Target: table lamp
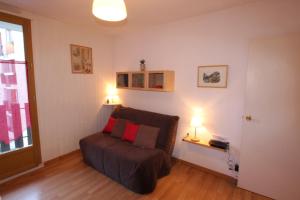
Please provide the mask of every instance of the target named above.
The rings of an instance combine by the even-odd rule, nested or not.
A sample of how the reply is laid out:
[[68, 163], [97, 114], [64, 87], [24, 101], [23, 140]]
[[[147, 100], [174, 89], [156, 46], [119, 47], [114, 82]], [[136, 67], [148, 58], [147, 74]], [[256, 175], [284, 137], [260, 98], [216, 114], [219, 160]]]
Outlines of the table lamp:
[[117, 89], [114, 87], [110, 85], [107, 88], [107, 95], [106, 100], [107, 98], [106, 103], [109, 104], [115, 104], [119, 103], [119, 97], [117, 93]]
[[191, 125], [191, 126], [195, 128], [195, 134], [193, 138], [190, 139], [194, 142], [199, 142], [200, 140], [197, 136], [197, 128], [201, 127], [202, 126], [202, 122], [200, 116], [195, 116], [192, 118]]

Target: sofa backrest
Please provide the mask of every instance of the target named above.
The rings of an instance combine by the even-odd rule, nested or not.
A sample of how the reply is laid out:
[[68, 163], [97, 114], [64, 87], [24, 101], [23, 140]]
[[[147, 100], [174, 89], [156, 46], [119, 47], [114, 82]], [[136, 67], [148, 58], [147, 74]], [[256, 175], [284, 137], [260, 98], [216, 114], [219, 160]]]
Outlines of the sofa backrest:
[[176, 136], [179, 117], [178, 116], [174, 116], [162, 114], [130, 108], [128, 107], [118, 106], [114, 111], [112, 114], [112, 117], [126, 119], [134, 122], [138, 124], [142, 124], [150, 126], [152, 126], [160, 128], [160, 130], [156, 143], [156, 148], [162, 149], [163, 150], [170, 155], [172, 155], [172, 154], [174, 147]]

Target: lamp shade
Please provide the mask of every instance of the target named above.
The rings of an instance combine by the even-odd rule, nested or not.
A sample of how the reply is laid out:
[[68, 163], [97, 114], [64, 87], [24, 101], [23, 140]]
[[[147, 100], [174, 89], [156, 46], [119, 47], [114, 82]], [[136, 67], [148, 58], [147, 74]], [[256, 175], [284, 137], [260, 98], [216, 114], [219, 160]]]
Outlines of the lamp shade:
[[113, 96], [117, 95], [117, 89], [112, 85], [107, 85], [106, 90], [107, 95], [109, 96]]
[[203, 126], [202, 125], [202, 121], [200, 117], [201, 116], [194, 116], [191, 121], [191, 126], [195, 128]]
[[127, 18], [127, 13], [126, 6], [124, 0], [94, 0], [93, 3], [93, 5], [92, 12], [94, 16], [102, 20], [109, 21], [121, 21]]
[[106, 87], [106, 91], [107, 95], [106, 98], [107, 104], [113, 104], [120, 103], [120, 98], [119, 98], [117, 89], [112, 85], [107, 85]]

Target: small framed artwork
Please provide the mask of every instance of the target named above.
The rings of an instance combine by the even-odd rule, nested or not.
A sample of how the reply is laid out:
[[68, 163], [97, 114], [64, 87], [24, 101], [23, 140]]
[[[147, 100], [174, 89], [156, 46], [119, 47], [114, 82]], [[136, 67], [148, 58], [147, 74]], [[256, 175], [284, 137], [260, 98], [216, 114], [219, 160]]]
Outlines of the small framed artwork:
[[215, 65], [211, 66], [199, 66], [198, 69], [198, 87], [202, 87], [221, 88], [226, 88], [227, 86], [228, 66], [229, 65]]
[[70, 45], [71, 53], [71, 59], [72, 73], [91, 74], [93, 73], [92, 51], [92, 48], [81, 46], [72, 44]]

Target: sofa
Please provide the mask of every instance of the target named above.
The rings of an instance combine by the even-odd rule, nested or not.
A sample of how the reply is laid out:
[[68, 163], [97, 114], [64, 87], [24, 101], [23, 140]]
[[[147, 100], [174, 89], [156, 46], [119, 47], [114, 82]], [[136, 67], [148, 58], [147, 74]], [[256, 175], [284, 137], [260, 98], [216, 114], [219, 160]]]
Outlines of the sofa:
[[96, 133], [80, 140], [80, 147], [83, 157], [84, 162], [98, 171], [106, 175], [131, 190], [137, 193], [144, 194], [151, 193], [155, 188], [158, 179], [169, 174], [172, 166], [171, 161], [171, 157], [174, 147], [179, 117], [150, 112], [127, 107], [120, 106], [115, 109], [111, 115], [113, 118], [132, 122], [136, 124], [149, 126], [157, 128], [158, 132], [157, 138], [155, 142], [155, 147], [151, 148], [145, 148], [136, 146], [132, 143], [103, 132]]

